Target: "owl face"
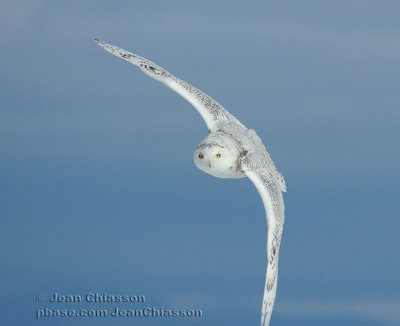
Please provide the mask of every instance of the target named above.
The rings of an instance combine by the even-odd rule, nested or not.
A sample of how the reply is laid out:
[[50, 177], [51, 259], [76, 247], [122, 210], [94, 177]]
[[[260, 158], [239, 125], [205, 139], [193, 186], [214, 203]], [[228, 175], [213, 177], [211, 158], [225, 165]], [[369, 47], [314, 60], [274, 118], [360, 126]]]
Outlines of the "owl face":
[[216, 136], [210, 135], [199, 145], [198, 145], [194, 152], [194, 161], [197, 167], [208, 174], [221, 178], [238, 178], [238, 164], [239, 152], [229, 139], [224, 139], [230, 136]]

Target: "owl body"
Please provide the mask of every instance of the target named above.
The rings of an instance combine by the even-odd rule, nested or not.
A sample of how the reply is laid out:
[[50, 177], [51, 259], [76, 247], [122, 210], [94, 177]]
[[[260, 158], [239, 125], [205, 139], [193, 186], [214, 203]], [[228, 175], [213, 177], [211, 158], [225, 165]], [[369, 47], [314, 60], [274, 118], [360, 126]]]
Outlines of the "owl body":
[[115, 46], [96, 40], [99, 45], [109, 52], [137, 66], [149, 76], [162, 83], [189, 101], [200, 114], [206, 123], [209, 133], [207, 137], [197, 146], [194, 152], [194, 161], [197, 167], [206, 173], [219, 178], [240, 178], [247, 177], [252, 181], [259, 193], [263, 202], [267, 218], [268, 230], [267, 256], [268, 260], [261, 316], [261, 326], [268, 326], [270, 321], [276, 295], [278, 276], [278, 263], [279, 249], [285, 218], [283, 197], [282, 192], [286, 192], [286, 185], [283, 176], [277, 169], [261, 140], [254, 130], [246, 128], [243, 124], [217, 102], [206, 94], [188, 83], [174, 76], [163, 68], [144, 58]]
[[235, 123], [225, 122], [216, 126], [215, 131], [211, 130], [209, 134], [196, 148], [194, 152], [194, 161], [197, 167], [206, 173], [219, 178], [242, 178], [247, 176], [244, 170], [244, 164], [249, 165], [255, 158], [255, 156], [265, 156], [262, 162], [268, 161], [268, 154], [263, 146], [264, 151], [259, 151], [261, 142], [254, 130], [246, 128], [244, 125]]
[[228, 134], [219, 132], [215, 133], [210, 133], [196, 148], [194, 152], [194, 161], [197, 167], [206, 173], [219, 178], [239, 178], [246, 177], [245, 173], [241, 170], [240, 165], [241, 167], [240, 161], [243, 150], [237, 140]]

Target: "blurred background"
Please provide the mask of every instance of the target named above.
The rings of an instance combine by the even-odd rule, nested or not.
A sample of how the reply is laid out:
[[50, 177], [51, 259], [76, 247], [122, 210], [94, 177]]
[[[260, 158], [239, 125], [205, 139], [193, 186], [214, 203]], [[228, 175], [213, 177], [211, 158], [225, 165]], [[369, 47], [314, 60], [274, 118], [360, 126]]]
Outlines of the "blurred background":
[[[249, 128], [255, 128], [287, 182], [285, 226], [280, 253], [279, 286], [271, 325], [400, 325], [399, 234], [399, 178], [400, 26], [398, 1], [150, 1], [88, 1], [2, 0], [0, 4], [0, 209], [1, 305], [0, 318], [3, 325], [259, 325], [265, 277], [267, 228], [261, 199], [249, 179], [227, 180], [213, 178], [195, 167], [192, 156], [195, 147], [207, 136], [207, 128], [197, 111], [178, 95], [119, 58], [114, 57], [95, 44], [94, 37], [119, 46], [150, 59], [215, 98]], [[168, 309], [202, 309], [202, 318], [43, 318], [34, 322], [37, 309], [99, 309], [103, 303], [49, 303], [52, 294], [85, 296], [89, 292], [113, 295], [145, 295], [147, 302], [105, 304], [122, 309], [161, 307]]]

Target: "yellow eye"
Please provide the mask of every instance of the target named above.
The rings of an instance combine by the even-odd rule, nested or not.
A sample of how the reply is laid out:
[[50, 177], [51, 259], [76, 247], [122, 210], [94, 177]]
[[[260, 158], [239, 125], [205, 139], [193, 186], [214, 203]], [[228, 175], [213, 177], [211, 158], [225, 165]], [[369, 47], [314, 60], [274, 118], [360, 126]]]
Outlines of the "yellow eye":
[[204, 158], [204, 155], [203, 154], [199, 154], [199, 158], [202, 159]]
[[217, 158], [221, 157], [221, 154], [217, 154], [216, 156]]

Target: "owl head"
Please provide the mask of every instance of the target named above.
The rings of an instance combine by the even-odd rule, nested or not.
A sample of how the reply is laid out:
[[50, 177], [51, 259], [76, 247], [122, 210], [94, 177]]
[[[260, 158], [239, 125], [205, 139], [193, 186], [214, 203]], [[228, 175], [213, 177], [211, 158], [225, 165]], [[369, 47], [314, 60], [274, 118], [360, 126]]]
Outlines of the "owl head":
[[196, 148], [194, 152], [194, 161], [197, 167], [208, 174], [221, 178], [233, 178], [238, 177], [238, 161], [240, 153], [232, 137], [228, 135], [210, 134], [207, 138], [202, 141]]

